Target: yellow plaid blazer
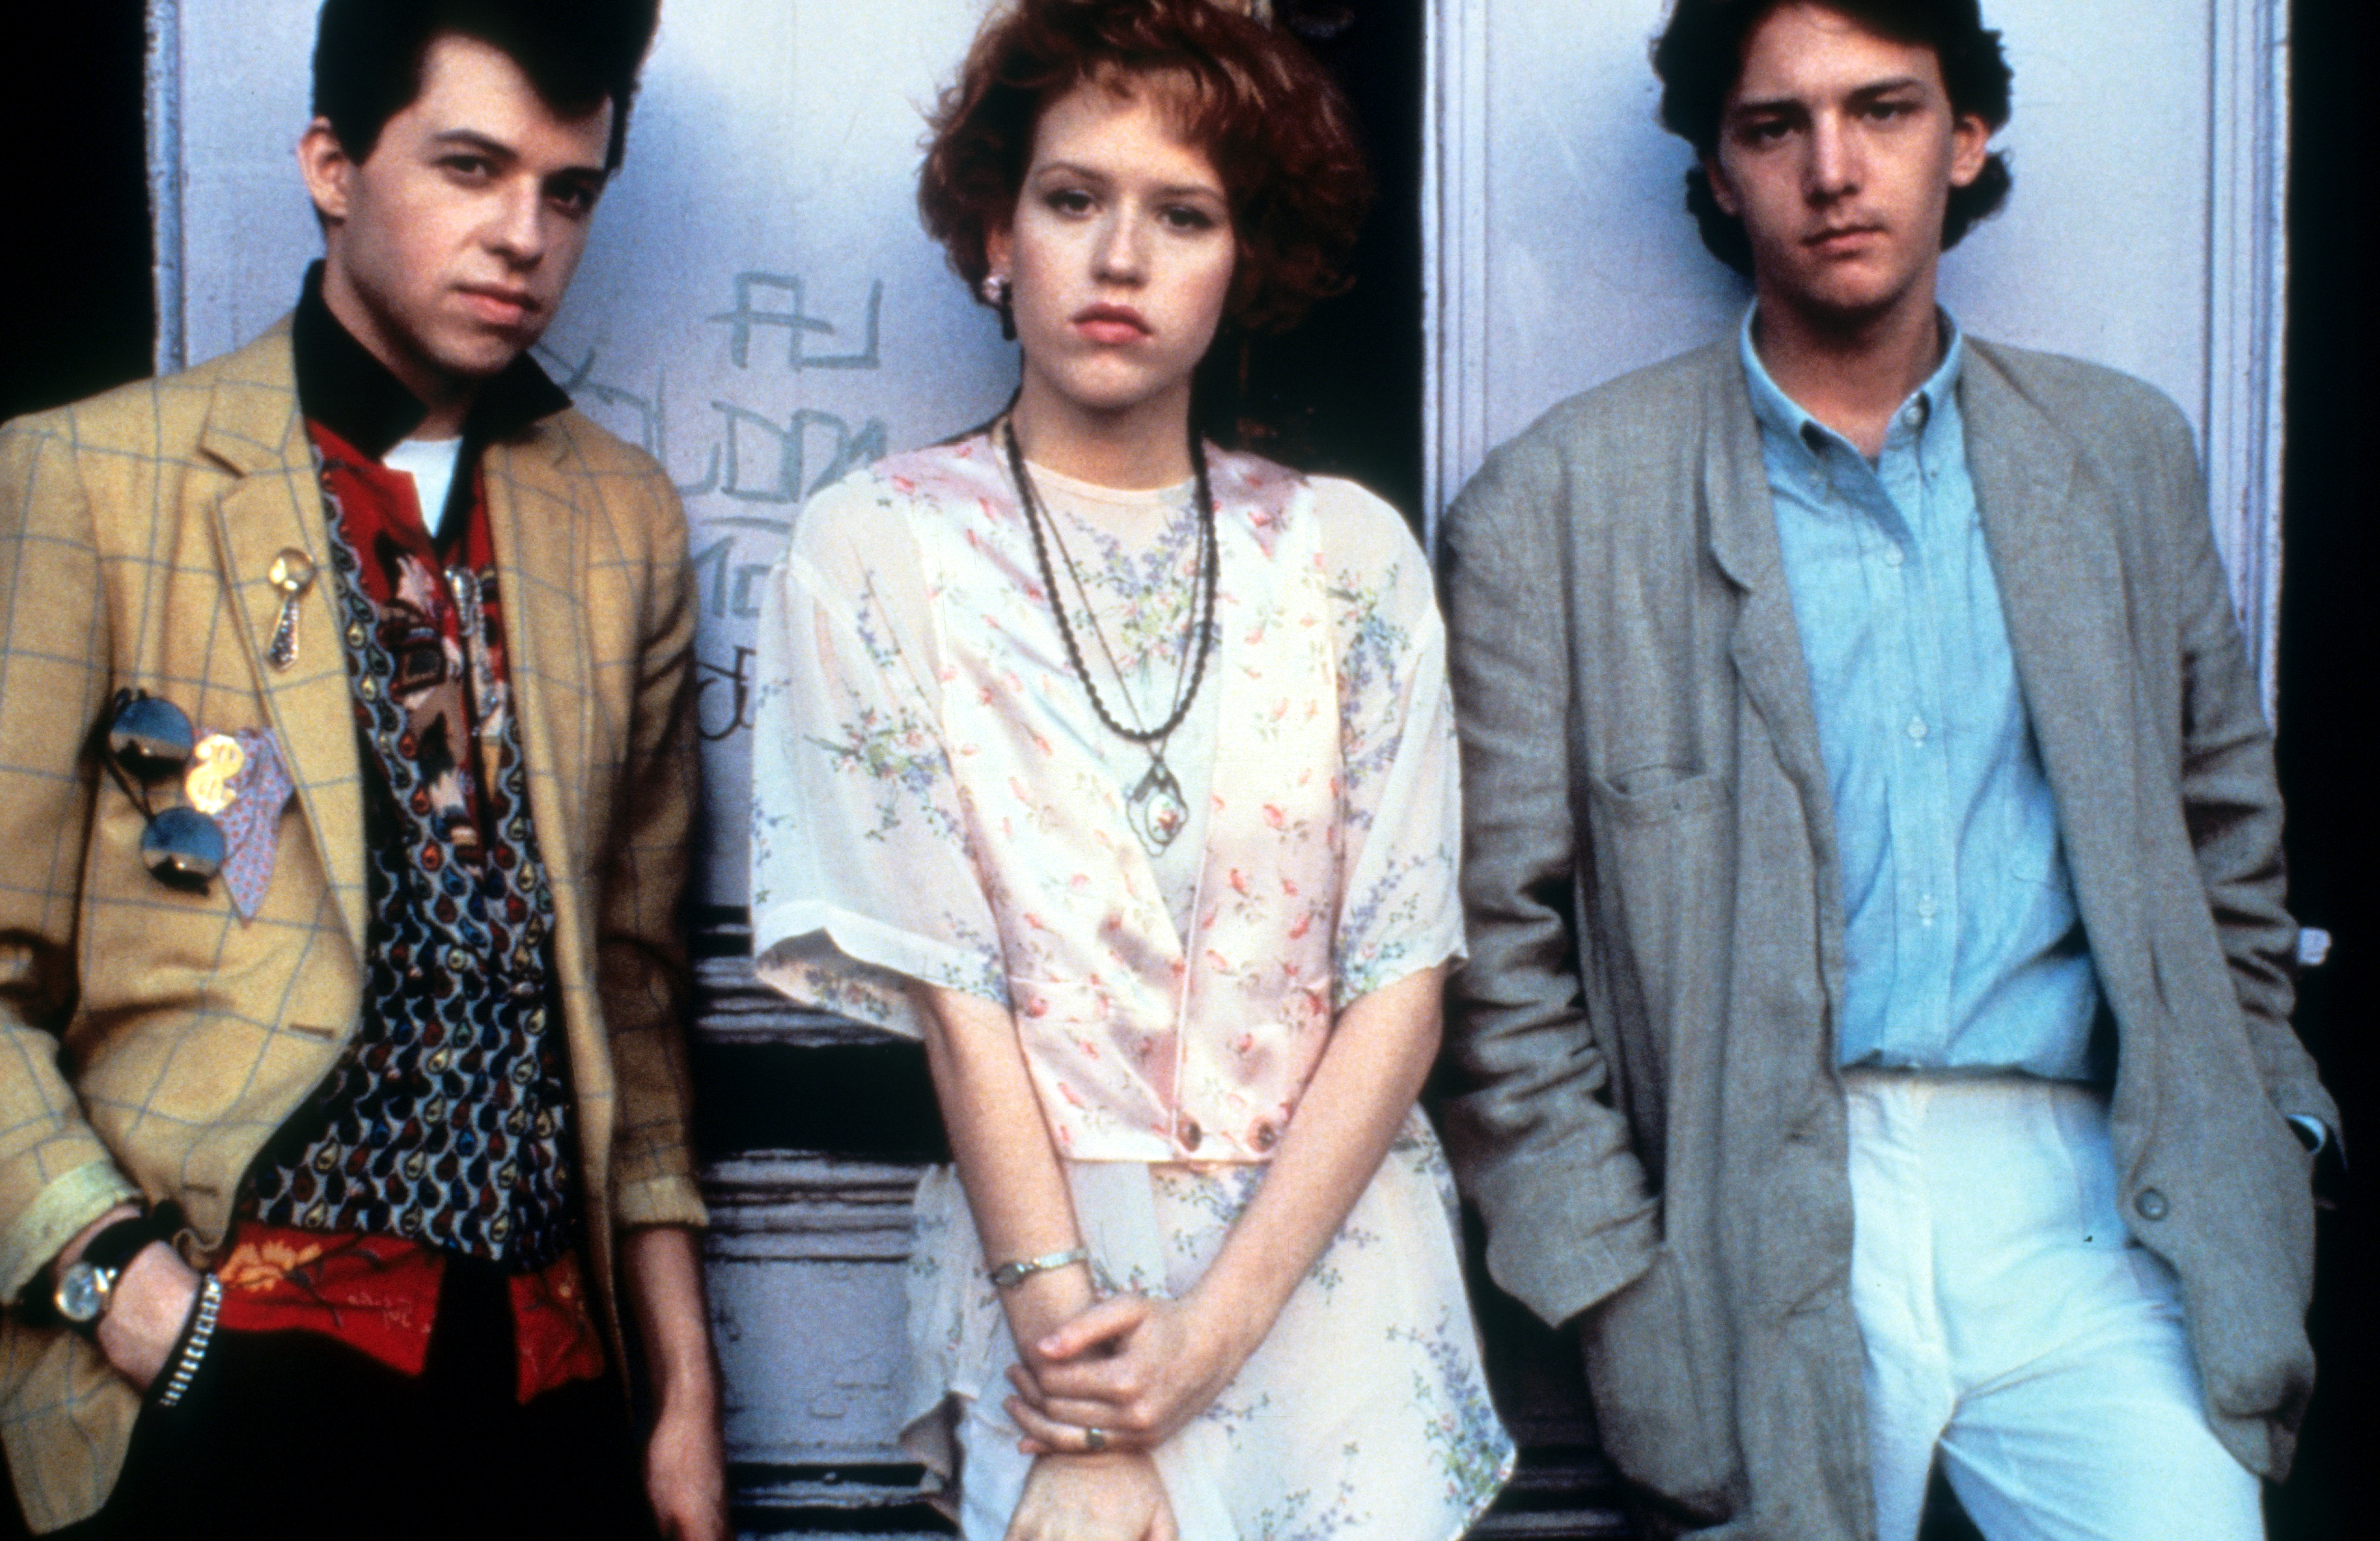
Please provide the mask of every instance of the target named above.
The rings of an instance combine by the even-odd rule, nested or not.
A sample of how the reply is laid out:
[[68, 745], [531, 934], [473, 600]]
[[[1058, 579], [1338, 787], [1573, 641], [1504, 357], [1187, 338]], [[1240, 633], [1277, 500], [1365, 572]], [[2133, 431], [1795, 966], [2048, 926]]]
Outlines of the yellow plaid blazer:
[[[0, 1297], [12, 1300], [76, 1231], [125, 1196], [177, 1201], [190, 1220], [181, 1244], [196, 1264], [222, 1247], [242, 1176], [268, 1136], [328, 1074], [358, 1022], [366, 900], [358, 743], [334, 607], [323, 505], [299, 412], [286, 322], [248, 347], [194, 370], [0, 427]], [[704, 1222], [686, 1142], [685, 967], [678, 911], [696, 786], [690, 684], [695, 613], [682, 514], [666, 477], [650, 458], [567, 410], [487, 451], [483, 463], [532, 811], [555, 903], [553, 957], [565, 1022], [591, 1267], [614, 1325], [614, 1232], [622, 1226]], [[149, 876], [138, 853], [145, 819], [97, 763], [93, 734], [114, 690], [134, 685], [179, 704], [202, 733], [260, 727], [273, 734], [297, 788], [261, 913], [240, 920], [218, 882], [203, 896], [169, 890]], [[0, 1434], [29, 1522], [45, 1532], [96, 1511], [115, 1481], [139, 1404], [135, 1391], [76, 1335], [0, 1323]], [[283, 601], [266, 576], [278, 552], [303, 550], [322, 576], [301, 598], [296, 665], [276, 671], [264, 660]]]

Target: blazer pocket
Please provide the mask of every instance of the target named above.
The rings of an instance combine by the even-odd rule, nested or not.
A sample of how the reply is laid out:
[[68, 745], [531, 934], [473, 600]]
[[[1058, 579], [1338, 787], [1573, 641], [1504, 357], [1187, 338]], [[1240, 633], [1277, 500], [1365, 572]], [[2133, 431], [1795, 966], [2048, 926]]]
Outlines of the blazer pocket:
[[1655, 767], [1630, 772], [1619, 780], [1591, 773], [1587, 777], [1591, 807], [1616, 825], [1632, 828], [1658, 825], [1699, 815], [1726, 806], [1729, 800], [1728, 786], [1718, 772], [1678, 773], [1669, 767]]
[[1589, 778], [1587, 860], [1582, 864], [1582, 918], [1597, 933], [1594, 952], [1612, 1019], [1599, 1030], [1654, 1182], [1659, 1183], [1667, 1121], [1665, 1100], [1673, 1032], [1683, 1023], [1697, 1030], [1719, 1014], [1718, 982], [1726, 977], [1725, 951], [1733, 910], [1734, 862], [1731, 789], [1720, 774], [1706, 772], [1644, 784], [1653, 773], [1639, 771], [1626, 787], [1601, 777]]
[[1686, 1301], [1674, 1259], [1665, 1245], [1645, 1275], [1587, 1314], [1579, 1332], [1583, 1363], [1601, 1444], [1624, 1474], [1701, 1519], [1724, 1520], [1735, 1474], [1731, 1438], [1715, 1407], [1722, 1394], [1690, 1330]]

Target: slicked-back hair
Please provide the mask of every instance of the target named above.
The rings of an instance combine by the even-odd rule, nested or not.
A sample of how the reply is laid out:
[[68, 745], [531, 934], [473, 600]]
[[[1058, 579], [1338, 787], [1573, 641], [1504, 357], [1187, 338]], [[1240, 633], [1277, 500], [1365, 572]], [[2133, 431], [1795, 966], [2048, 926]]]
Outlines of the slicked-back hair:
[[313, 115], [328, 121], [347, 158], [359, 164], [370, 156], [388, 121], [419, 97], [425, 58], [432, 40], [446, 33], [467, 37], [498, 48], [520, 67], [547, 106], [559, 115], [577, 117], [610, 102], [613, 109], [605, 170], [616, 169], [624, 156], [628, 119], [638, 73], [657, 27], [659, 0], [325, 0], [319, 14], [313, 65]]
[[932, 116], [917, 198], [923, 221], [978, 297], [988, 266], [986, 237], [1012, 222], [1044, 109], [1079, 86], [1091, 81], [1126, 96], [1148, 90], [1175, 116], [1184, 140], [1205, 151], [1224, 186], [1239, 250], [1225, 317], [1251, 334], [1284, 331], [1317, 299], [1338, 293], [1371, 194], [1350, 111], [1335, 85], [1300, 42], [1281, 30], [1207, 0], [1016, 0], [986, 21], [955, 82], [942, 94]]
[[[1773, 12], [1791, 0], [1675, 0], [1670, 23], [1651, 48], [1653, 66], [1663, 85], [1660, 112], [1664, 126], [1692, 144], [1699, 159], [1716, 158], [1727, 100], [1739, 79], [1752, 32]], [[1996, 133], [2010, 116], [2012, 70], [2005, 59], [2000, 33], [1983, 25], [1979, 0], [1815, 0], [1884, 39], [1930, 48], [1937, 57], [1953, 114], [1979, 117]], [[1753, 251], [1741, 220], [1720, 209], [1703, 166], [1698, 164], [1686, 176], [1686, 208], [1695, 216], [1704, 243], [1719, 259], [1746, 276], [1753, 272]], [[1974, 224], [1998, 211], [2013, 184], [2005, 152], [1994, 152], [1973, 184], [1950, 188], [1944, 219], [1943, 248], [1953, 248]]]

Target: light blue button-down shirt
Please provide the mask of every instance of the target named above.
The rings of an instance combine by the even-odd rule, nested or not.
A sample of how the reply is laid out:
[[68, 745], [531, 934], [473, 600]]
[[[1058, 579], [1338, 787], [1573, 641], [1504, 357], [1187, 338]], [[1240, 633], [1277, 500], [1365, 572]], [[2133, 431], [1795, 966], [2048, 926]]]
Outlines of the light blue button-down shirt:
[[1945, 316], [1949, 345], [1940, 367], [1896, 414], [1876, 463], [1788, 398], [1758, 359], [1747, 315], [1741, 343], [1830, 785], [1844, 888], [1848, 970], [1838, 1046], [1843, 1065], [2022, 1072], [2054, 1079], [2097, 1080], [2110, 1069], [2093, 1030], [2104, 1009], [2060, 843], [2057, 814], [2025, 707], [1967, 461], [1957, 389], [1964, 342]]

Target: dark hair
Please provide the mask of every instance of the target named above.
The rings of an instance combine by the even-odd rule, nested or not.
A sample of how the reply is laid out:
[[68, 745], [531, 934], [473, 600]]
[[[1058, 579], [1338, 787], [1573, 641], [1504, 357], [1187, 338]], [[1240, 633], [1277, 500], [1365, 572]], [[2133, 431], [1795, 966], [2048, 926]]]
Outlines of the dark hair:
[[325, 0], [319, 15], [313, 66], [313, 115], [328, 121], [347, 158], [359, 163], [370, 156], [388, 121], [419, 96], [424, 58], [433, 39], [451, 32], [500, 49], [519, 66], [548, 107], [565, 116], [592, 112], [608, 100], [614, 108], [605, 169], [616, 169], [623, 159], [628, 118], [639, 69], [657, 26], [659, 0]]
[[1286, 32], [1207, 0], [1020, 0], [985, 23], [959, 75], [933, 112], [917, 198], [924, 223], [978, 297], [988, 265], [985, 237], [1012, 221], [1041, 113], [1050, 103], [1088, 80], [1125, 93], [1139, 76], [1179, 79], [1182, 89], [1166, 92], [1186, 136], [1212, 160], [1230, 202], [1239, 253], [1225, 316], [1254, 334], [1285, 330], [1316, 300], [1345, 289], [1343, 269], [1363, 221], [1370, 192], [1350, 112], [1337, 88], [1305, 48]]
[[[1715, 158], [1727, 99], [1740, 77], [1746, 45], [1756, 27], [1788, 0], [1676, 0], [1669, 25], [1652, 47], [1652, 64], [1663, 85], [1660, 112], [1664, 127], [1692, 143], [1699, 159]], [[1881, 37], [1931, 48], [1937, 57], [1954, 115], [1978, 116], [1995, 132], [2010, 121], [2012, 72], [2005, 59], [1999, 32], [1984, 27], [1978, 0], [1819, 0]], [[1741, 220], [1720, 209], [1701, 164], [1686, 174], [1686, 207], [1696, 218], [1705, 245], [1730, 266], [1748, 275], [1754, 267], [1751, 247]], [[1995, 152], [1972, 185], [1951, 188], [1944, 218], [1943, 247], [1955, 247], [1973, 224], [1998, 211], [2013, 183], [2004, 152]]]

